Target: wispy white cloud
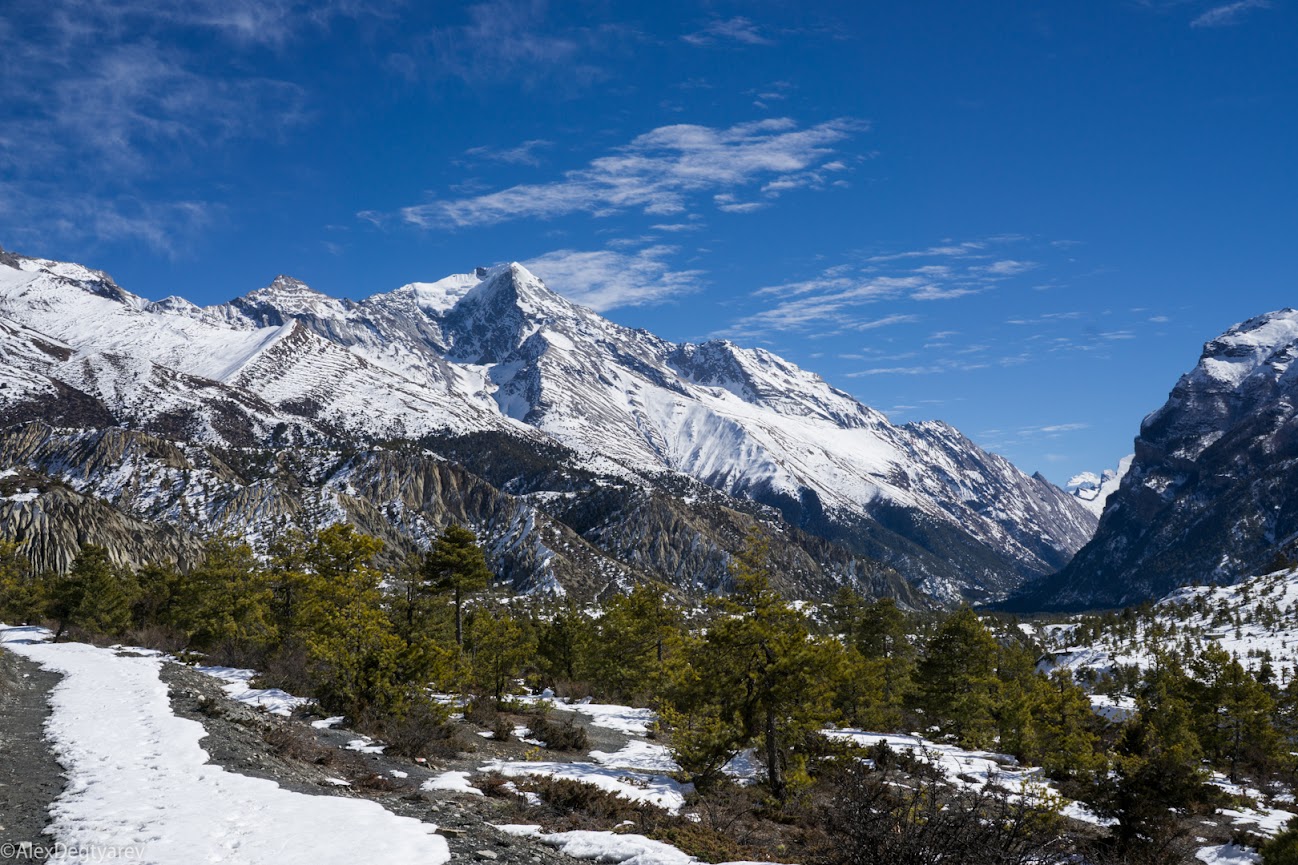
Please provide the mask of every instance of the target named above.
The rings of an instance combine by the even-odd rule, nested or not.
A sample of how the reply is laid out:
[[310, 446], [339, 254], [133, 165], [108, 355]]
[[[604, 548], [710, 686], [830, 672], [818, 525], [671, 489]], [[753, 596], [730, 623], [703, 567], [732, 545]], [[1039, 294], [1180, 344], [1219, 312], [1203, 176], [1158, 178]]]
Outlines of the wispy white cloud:
[[425, 68], [441, 78], [457, 78], [474, 85], [507, 82], [531, 89], [543, 87], [565, 91], [580, 90], [609, 77], [606, 69], [597, 62], [599, 55], [636, 38], [635, 32], [619, 24], [607, 23], [564, 26], [554, 21], [547, 0], [490, 0], [467, 6], [465, 24], [435, 29], [427, 35], [427, 57], [405, 59], [413, 76]]
[[[0, 53], [0, 99], [10, 117], [21, 117], [22, 135], [0, 134], [0, 175], [5, 181], [7, 234], [38, 244], [43, 240], [136, 240], [170, 253], [180, 247], [184, 235], [207, 225], [218, 208], [185, 195], [169, 196], [156, 190], [207, 154], [240, 139], [276, 139], [309, 118], [306, 96], [296, 84], [246, 73], [237, 56], [282, 45], [308, 29], [325, 27], [337, 16], [369, 14], [351, 0], [315, 3], [266, 0], [12, 0], [0, 6], [0, 29], [6, 46]], [[214, 71], [203, 51], [220, 53], [219, 71]]]
[[761, 201], [740, 201], [735, 192], [770, 178], [781, 178], [812, 170], [834, 154], [834, 146], [866, 127], [858, 121], [839, 119], [803, 128], [787, 117], [718, 128], [684, 124], [661, 127], [639, 136], [628, 144], [552, 182], [520, 185], [491, 193], [438, 201], [403, 208], [400, 213], [401, 220], [422, 228], [453, 228], [486, 225], [522, 218], [548, 218], [582, 212], [601, 217], [633, 208], [655, 216], [683, 213], [694, 196], [711, 193], [719, 210], [741, 213], [762, 207]]
[[698, 46], [704, 46], [727, 42], [749, 45], [772, 45], [775, 41], [765, 34], [752, 19], [740, 16], [727, 19], [715, 19], [700, 29], [681, 37], [685, 42]]
[[692, 231], [698, 230], [704, 227], [702, 222], [698, 221], [693, 222], [679, 223], [662, 223], [650, 225], [653, 230], [670, 233], [674, 233]]
[[487, 146], [479, 146], [465, 150], [465, 155], [473, 158], [510, 164], [521, 164], [537, 166], [541, 165], [541, 159], [537, 152], [553, 146], [553, 142], [543, 139], [531, 139], [512, 147], [502, 148]]
[[1020, 238], [1004, 237], [962, 242], [947, 242], [917, 250], [869, 255], [862, 264], [840, 263], [825, 269], [812, 278], [763, 287], [753, 292], [754, 299], [777, 298], [775, 304], [734, 321], [722, 334], [753, 339], [776, 331], [833, 334], [862, 329], [862, 322], [877, 321], [892, 323], [918, 320], [915, 314], [897, 313], [883, 318], [863, 316], [866, 306], [885, 301], [894, 303], [947, 301], [982, 293], [1037, 266], [1035, 262], [1018, 259], [999, 258], [993, 253]]
[[866, 260], [872, 263], [882, 263], [914, 258], [957, 257], [962, 257], [977, 254], [987, 247], [987, 241], [968, 241], [960, 243], [946, 243], [916, 250], [874, 255]]
[[1230, 26], [1236, 24], [1250, 11], [1270, 8], [1273, 4], [1268, 0], [1236, 0], [1229, 3], [1215, 6], [1205, 11], [1191, 21], [1191, 26], [1197, 28], [1206, 28]]
[[920, 316], [913, 314], [893, 314], [876, 319], [858, 322], [853, 325], [854, 329], [864, 331], [871, 330], [896, 324], [914, 323], [920, 320]]
[[675, 247], [657, 244], [630, 254], [613, 250], [582, 251], [566, 249], [552, 251], [523, 263], [526, 267], [544, 280], [549, 287], [577, 303], [598, 311], [621, 307], [657, 303], [698, 289], [701, 284], [702, 270], [672, 270], [667, 258], [677, 251]]
[[54, 240], [99, 243], [122, 241], [142, 243], [161, 255], [175, 257], [184, 251], [185, 243], [213, 221], [215, 206], [201, 201], [166, 201], [144, 200], [128, 195], [112, 195], [89, 192], [78, 195], [66, 195], [51, 187], [36, 191], [17, 183], [0, 183], [0, 222], [8, 225], [7, 238], [20, 247], [28, 245], [38, 248]]

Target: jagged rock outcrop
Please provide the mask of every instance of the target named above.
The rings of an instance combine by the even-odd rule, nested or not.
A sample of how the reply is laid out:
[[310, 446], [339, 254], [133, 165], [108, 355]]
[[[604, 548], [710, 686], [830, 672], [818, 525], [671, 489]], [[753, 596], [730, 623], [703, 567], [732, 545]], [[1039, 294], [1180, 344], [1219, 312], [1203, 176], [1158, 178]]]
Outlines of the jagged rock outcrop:
[[1245, 321], [1206, 344], [1197, 366], [1178, 380], [1166, 404], [1143, 421], [1129, 472], [1109, 499], [1094, 539], [1058, 574], [1034, 586], [1013, 603], [1021, 608], [1066, 609], [1114, 607], [1158, 597], [1181, 585], [1230, 581], [1265, 570], [1278, 553], [1289, 553], [1298, 537], [1298, 369], [1298, 311], [1285, 309]]

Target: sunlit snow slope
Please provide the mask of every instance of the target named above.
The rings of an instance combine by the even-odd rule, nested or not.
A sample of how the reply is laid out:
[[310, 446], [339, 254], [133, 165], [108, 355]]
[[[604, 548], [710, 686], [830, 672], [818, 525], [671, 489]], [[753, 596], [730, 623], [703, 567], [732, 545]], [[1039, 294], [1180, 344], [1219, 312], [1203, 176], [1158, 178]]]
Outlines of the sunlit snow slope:
[[29, 405], [56, 397], [188, 439], [249, 445], [283, 435], [348, 437], [370, 441], [492, 431], [571, 448], [592, 472], [647, 483], [664, 474], [688, 475], [725, 493], [775, 506], [790, 523], [833, 539], [849, 538], [858, 552], [888, 561], [938, 597], [995, 596], [1028, 577], [1056, 571], [1090, 536], [1095, 519], [1082, 505], [1040, 477], [1029, 477], [940, 422], [894, 426], [882, 415], [773, 354], [723, 341], [676, 345], [643, 331], [621, 327], [561, 297], [517, 263], [407, 286], [357, 302], [328, 297], [287, 276], [224, 305], [201, 308], [176, 297], [152, 303], [123, 290], [99, 271], [5, 253], [0, 256], [0, 343], [12, 388], [0, 398], [14, 420], [34, 417]]

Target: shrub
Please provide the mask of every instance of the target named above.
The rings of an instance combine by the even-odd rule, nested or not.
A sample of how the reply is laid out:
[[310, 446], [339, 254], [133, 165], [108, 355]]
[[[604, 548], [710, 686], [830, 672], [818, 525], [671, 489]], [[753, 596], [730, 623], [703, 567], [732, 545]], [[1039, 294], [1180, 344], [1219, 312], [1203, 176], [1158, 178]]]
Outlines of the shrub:
[[456, 726], [449, 721], [449, 713], [444, 707], [427, 699], [413, 703], [400, 717], [389, 718], [383, 727], [383, 738], [388, 744], [386, 752], [393, 755], [411, 758], [432, 756], [441, 757], [453, 757], [462, 750], [456, 732]]
[[544, 742], [547, 750], [570, 751], [579, 751], [587, 749], [589, 744], [586, 729], [577, 726], [570, 720], [558, 724], [543, 716], [539, 716], [532, 721], [528, 728], [528, 737]]
[[334, 750], [321, 745], [307, 732], [288, 724], [281, 724], [266, 730], [263, 734], [263, 739], [271, 748], [273, 753], [278, 756], [318, 765], [329, 765], [333, 763], [336, 755]]

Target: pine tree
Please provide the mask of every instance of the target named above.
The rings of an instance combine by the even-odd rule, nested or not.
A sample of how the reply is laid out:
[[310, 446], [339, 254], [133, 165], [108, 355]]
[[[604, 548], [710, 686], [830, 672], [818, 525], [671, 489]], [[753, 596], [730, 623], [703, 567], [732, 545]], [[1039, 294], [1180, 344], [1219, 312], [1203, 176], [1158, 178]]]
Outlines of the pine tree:
[[926, 645], [924, 655], [915, 673], [917, 707], [923, 711], [928, 723], [951, 735], [964, 747], [987, 747], [991, 742], [994, 726], [994, 714], [1000, 683], [996, 674], [998, 644], [970, 607], [963, 607], [944, 621]]
[[675, 669], [664, 718], [672, 728], [673, 754], [701, 782], [709, 781], [732, 754], [751, 743], [758, 744], [766, 766], [768, 791], [779, 800], [788, 797], [791, 781], [800, 783], [806, 778], [806, 745], [818, 727], [832, 716], [831, 696], [824, 672], [834, 661], [826, 643], [812, 638], [808, 619], [771, 589], [766, 540], [752, 536], [730, 569], [735, 591], [730, 597], [718, 600], [705, 631], [689, 641]]
[[1085, 692], [1074, 683], [1067, 671], [1057, 670], [1047, 679], [1041, 679], [1034, 714], [1036, 752], [1034, 756], [1050, 777], [1060, 780], [1067, 778], [1089, 778], [1106, 768], [1097, 728], [1099, 721]]
[[475, 610], [471, 619], [467, 646], [471, 657], [471, 669], [474, 682], [479, 694], [492, 696], [496, 704], [500, 704], [509, 688], [512, 680], [518, 677], [526, 663], [534, 657], [536, 650], [535, 638], [528, 628], [507, 609], [493, 605]]
[[643, 703], [659, 690], [665, 661], [680, 631], [680, 610], [667, 602], [663, 588], [653, 584], [639, 584], [627, 595], [614, 595], [603, 605], [602, 614], [593, 624], [595, 633], [590, 640], [587, 665], [593, 686], [609, 699]]
[[48, 603], [45, 581], [38, 578], [33, 572], [29, 561], [20, 552], [17, 544], [0, 540], [0, 622], [8, 622], [16, 624], [30, 623], [39, 619], [44, 613]]
[[552, 685], [575, 683], [584, 673], [584, 659], [591, 654], [590, 644], [593, 625], [590, 619], [573, 606], [565, 606], [554, 612], [548, 619], [540, 622], [537, 629], [537, 661], [545, 681]]
[[204, 558], [198, 566], [180, 576], [174, 588], [173, 618], [187, 635], [193, 648], [205, 651], [220, 646], [243, 651], [257, 650], [270, 645], [276, 636], [272, 616], [272, 590], [268, 576], [248, 544], [229, 538], [216, 538], [205, 544]]
[[1194, 662], [1195, 678], [1188, 691], [1193, 702], [1197, 737], [1209, 759], [1226, 770], [1232, 783], [1238, 783], [1240, 770], [1244, 767], [1265, 772], [1280, 760], [1280, 739], [1271, 722], [1275, 709], [1274, 702], [1264, 687], [1221, 647], [1215, 643], [1209, 645]]
[[468, 596], [488, 586], [492, 577], [483, 552], [472, 530], [451, 523], [434, 543], [425, 560], [423, 569], [424, 577], [431, 590], [452, 595], [455, 611], [455, 639], [458, 646], [464, 645], [463, 614], [464, 602]]
[[350, 526], [338, 524], [318, 532], [304, 559], [308, 574], [295, 607], [296, 629], [303, 637], [318, 698], [327, 708], [341, 710], [355, 721], [402, 711], [410, 684], [402, 680], [402, 642], [393, 632], [384, 608], [380, 573], [369, 564], [383, 546], [378, 539], [355, 533]]
[[68, 573], [55, 581], [52, 591], [51, 613], [58, 623], [55, 641], [60, 638], [69, 626], [75, 625], [93, 633], [111, 636], [122, 635], [131, 624], [131, 606], [137, 590], [133, 575], [126, 569], [113, 564], [106, 548], [94, 545], [85, 545], [80, 551]]
[[1096, 797], [1099, 812], [1117, 820], [1113, 839], [1120, 850], [1164, 846], [1177, 832], [1175, 813], [1184, 813], [1204, 800], [1204, 773], [1200, 766], [1203, 751], [1194, 730], [1193, 711], [1187, 695], [1193, 685], [1176, 660], [1156, 651], [1156, 664], [1146, 675], [1137, 699], [1137, 714], [1127, 725], [1119, 742], [1113, 776], [1098, 778], [1099, 791]]

